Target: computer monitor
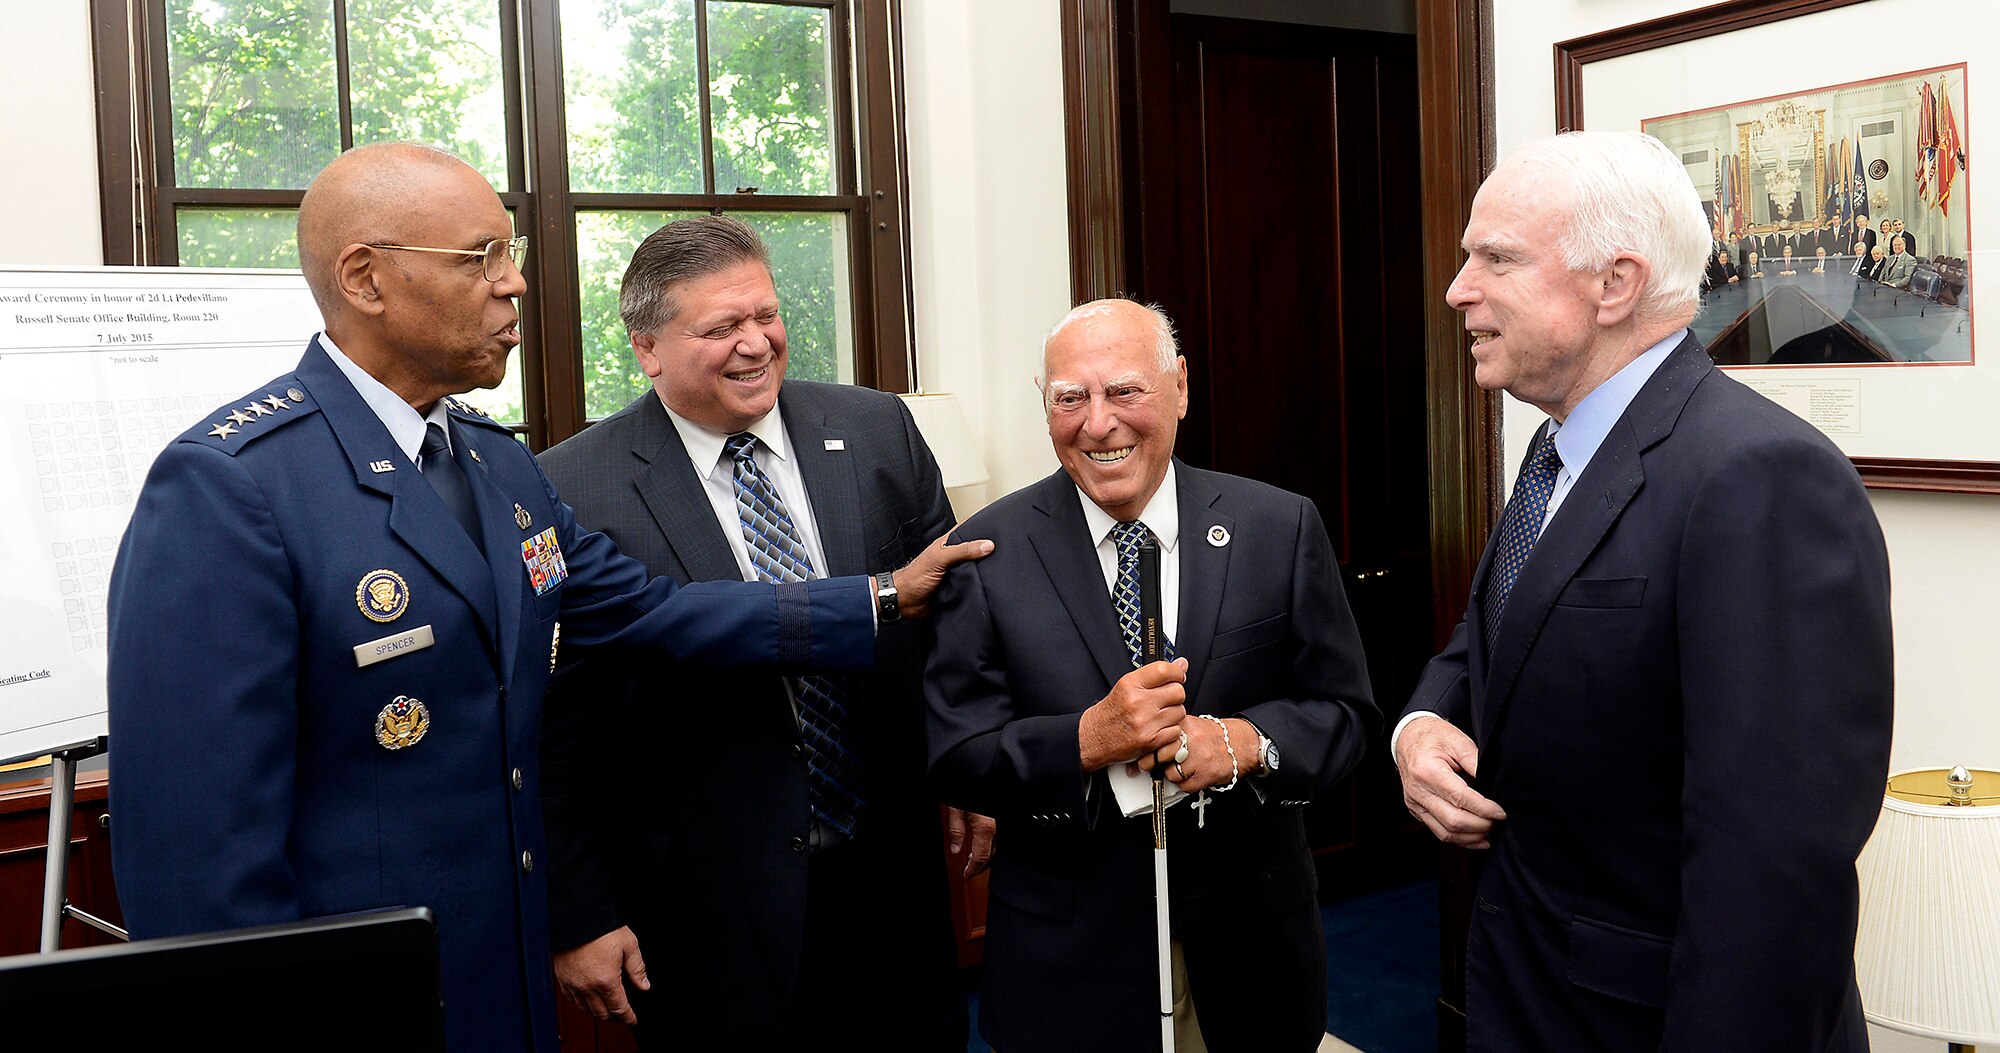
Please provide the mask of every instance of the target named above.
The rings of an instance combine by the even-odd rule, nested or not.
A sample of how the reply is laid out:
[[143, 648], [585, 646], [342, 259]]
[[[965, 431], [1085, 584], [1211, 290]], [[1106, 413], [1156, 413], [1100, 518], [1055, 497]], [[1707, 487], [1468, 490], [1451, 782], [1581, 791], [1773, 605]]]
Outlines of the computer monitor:
[[205, 1050], [387, 1050], [435, 1053], [444, 1049], [436, 930], [428, 908], [397, 908], [287, 924], [0, 958], [0, 1045], [11, 1050], [134, 1050], [190, 1047]]

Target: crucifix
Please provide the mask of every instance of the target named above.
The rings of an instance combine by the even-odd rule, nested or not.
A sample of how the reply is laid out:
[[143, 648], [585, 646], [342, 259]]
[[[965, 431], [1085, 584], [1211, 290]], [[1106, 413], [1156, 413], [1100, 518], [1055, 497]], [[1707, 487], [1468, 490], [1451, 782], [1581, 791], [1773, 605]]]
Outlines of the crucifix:
[[1205, 810], [1210, 802], [1205, 790], [1198, 792], [1196, 799], [1190, 807], [1197, 813], [1197, 829], [1205, 828]]

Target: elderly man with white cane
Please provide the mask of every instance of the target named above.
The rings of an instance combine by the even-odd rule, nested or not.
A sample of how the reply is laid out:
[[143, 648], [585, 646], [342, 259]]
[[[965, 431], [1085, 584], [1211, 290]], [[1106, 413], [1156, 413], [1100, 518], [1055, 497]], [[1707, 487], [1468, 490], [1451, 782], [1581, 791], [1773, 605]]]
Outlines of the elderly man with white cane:
[[[935, 601], [938, 638], [925, 675], [932, 773], [947, 801], [1000, 819], [991, 879], [980, 1029], [1000, 1053], [1059, 1050], [1141, 1052], [1161, 1048], [1158, 965], [1171, 964], [1174, 1045], [1223, 1053], [1312, 1051], [1325, 1033], [1325, 961], [1314, 870], [1299, 808], [1352, 770], [1381, 724], [1325, 527], [1310, 500], [1246, 479], [1190, 468], [1171, 457], [1177, 426], [1188, 405], [1187, 372], [1163, 313], [1114, 299], [1079, 306], [1058, 323], [1044, 343], [1043, 403], [1061, 470], [974, 515], [959, 532], [995, 541], [993, 556], [949, 574]], [[1171, 830], [1169, 941], [1160, 941], [1147, 873], [1154, 818]], [[1158, 768], [1163, 796], [1194, 795], [1189, 807], [1155, 809], [1145, 773]], [[1158, 551], [1159, 588], [1142, 588], [1140, 567], [1148, 542]], [[1147, 596], [1160, 604], [1148, 633]]]

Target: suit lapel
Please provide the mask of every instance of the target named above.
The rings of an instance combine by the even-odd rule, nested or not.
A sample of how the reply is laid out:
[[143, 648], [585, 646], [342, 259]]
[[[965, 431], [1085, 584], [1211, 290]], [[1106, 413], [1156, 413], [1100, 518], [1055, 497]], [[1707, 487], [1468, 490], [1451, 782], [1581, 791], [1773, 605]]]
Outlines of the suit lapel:
[[1643, 453], [1669, 435], [1693, 390], [1715, 367], [1690, 333], [1640, 390], [1612, 428], [1542, 534], [1509, 597], [1485, 679], [1484, 704], [1478, 717], [1482, 743], [1492, 740], [1526, 658], [1558, 597], [1644, 485]]
[[[394, 441], [380, 419], [315, 341], [302, 360], [297, 375], [319, 407], [349, 458], [358, 486], [386, 495], [391, 502], [389, 525], [391, 532], [418, 555], [443, 582], [466, 601], [485, 630], [487, 645], [492, 646], [498, 622], [491, 567], [446, 505]], [[376, 472], [370, 465], [386, 462], [395, 466], [390, 472]]]
[[1215, 507], [1222, 494], [1205, 474], [1175, 461], [1180, 525], [1178, 548], [1180, 575], [1177, 634], [1173, 637], [1177, 652], [1189, 659], [1188, 696], [1196, 700], [1219, 615], [1220, 604], [1234, 544], [1211, 545], [1206, 538], [1216, 526], [1233, 535], [1236, 521]]
[[679, 434], [656, 397], [644, 400], [632, 454], [645, 465], [634, 476], [634, 486], [690, 581], [742, 579], [742, 573], [710, 503], [702, 479], [696, 475]]
[[1095, 550], [1091, 546], [1076, 487], [1065, 472], [1060, 469], [1037, 485], [1033, 505], [1046, 517], [1030, 528], [1029, 539], [1052, 585], [1108, 684], [1114, 683], [1132, 668]]
[[[813, 518], [827, 565], [819, 569], [824, 577], [868, 573], [859, 492], [853, 453], [846, 449], [845, 431], [827, 419], [819, 407], [797, 385], [781, 389], [780, 402], [783, 422], [811, 503]], [[829, 443], [838, 444], [839, 449], [829, 448]]]

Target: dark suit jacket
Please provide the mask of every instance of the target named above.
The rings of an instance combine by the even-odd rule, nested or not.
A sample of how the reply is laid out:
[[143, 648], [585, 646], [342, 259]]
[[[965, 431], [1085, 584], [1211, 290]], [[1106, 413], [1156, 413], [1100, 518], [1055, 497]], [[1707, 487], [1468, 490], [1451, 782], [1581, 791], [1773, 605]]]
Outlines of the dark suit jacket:
[[[849, 681], [850, 732], [867, 807], [857, 840], [840, 850], [865, 860], [870, 897], [850, 908], [867, 916], [876, 940], [848, 977], [800, 976], [807, 899], [809, 803], [799, 730], [782, 680], [675, 668], [646, 660], [604, 661], [565, 648], [550, 687], [547, 806], [554, 869], [550, 904], [555, 948], [574, 946], [627, 923], [639, 934], [654, 988], [635, 1005], [644, 1028], [782, 1029], [798, 986], [846, 980], [894, 1011], [863, 1009], [884, 1049], [964, 1047], [964, 1002], [957, 985], [936, 798], [924, 791], [920, 679], [929, 623], [884, 625], [875, 644], [875, 675]], [[787, 380], [779, 404], [832, 575], [869, 573], [901, 567], [954, 522], [934, 460], [900, 399], [864, 388]], [[676, 428], [650, 391], [616, 414], [541, 456], [587, 526], [603, 531], [655, 572], [679, 581], [740, 580], [740, 571]]]
[[1721, 373], [1689, 335], [1633, 400], [1547, 526], [1513, 589], [1488, 662], [1482, 609], [1492, 545], [1476, 574], [1464, 621], [1425, 672], [1410, 708], [1443, 713], [1479, 742], [1478, 788], [1507, 811], [1482, 858], [1467, 954], [1468, 1047], [1474, 1050], [1865, 1050], [1867, 1041], [1852, 971], [1858, 895], [1854, 862], [1877, 816], [1890, 743], [1892, 680], [1888, 570], [1883, 537], [1852, 464], [1815, 429]]
[[[1001, 1050], [1151, 1051], [1157, 1048], [1158, 1014], [1150, 821], [1122, 817], [1103, 773], [1079, 775], [1079, 715], [1131, 668], [1073, 482], [1059, 471], [974, 515], [957, 533], [996, 541], [992, 556], [952, 569], [938, 597], [938, 646], [925, 675], [933, 773], [950, 802], [1000, 818], [990, 889], [980, 1027]], [[1207, 1044], [1216, 1053], [1310, 1051], [1325, 1033], [1325, 957], [1312, 865], [1299, 807], [1351, 771], [1379, 726], [1359, 642], [1322, 521], [1310, 500], [1252, 481], [1177, 464], [1180, 524], [1178, 652], [1190, 660], [1190, 712], [1247, 717], [1278, 745], [1282, 764], [1267, 780], [1211, 796], [1205, 829], [1181, 806], [1169, 812], [1172, 915]], [[1227, 544], [1209, 542], [1216, 526], [1227, 532]]]
[[[483, 526], [483, 551], [467, 534], [334, 362], [313, 343], [295, 371], [250, 394], [267, 412], [226, 405], [168, 446], [153, 464], [121, 547], [110, 589], [109, 700], [112, 802], [120, 821], [113, 852], [121, 903], [134, 936], [147, 938], [288, 921], [394, 905], [427, 905], [437, 915], [447, 1043], [455, 1051], [555, 1050], [537, 742], [554, 625], [560, 616], [566, 641], [646, 646], [654, 661], [693, 660], [776, 666], [867, 665], [873, 595], [864, 578], [779, 587], [745, 584], [678, 589], [578, 524], [510, 430], [453, 407], [458, 456]], [[424, 703], [431, 719], [423, 739], [393, 752], [376, 743], [377, 714], [401, 695]], [[551, 531], [567, 565], [567, 578], [536, 588], [522, 559], [523, 540]], [[357, 585], [382, 569], [400, 575], [405, 603], [386, 618], [364, 616]], [[360, 644], [371, 658], [421, 626], [435, 641], [361, 666]], [[811, 641], [794, 631], [809, 596]]]

